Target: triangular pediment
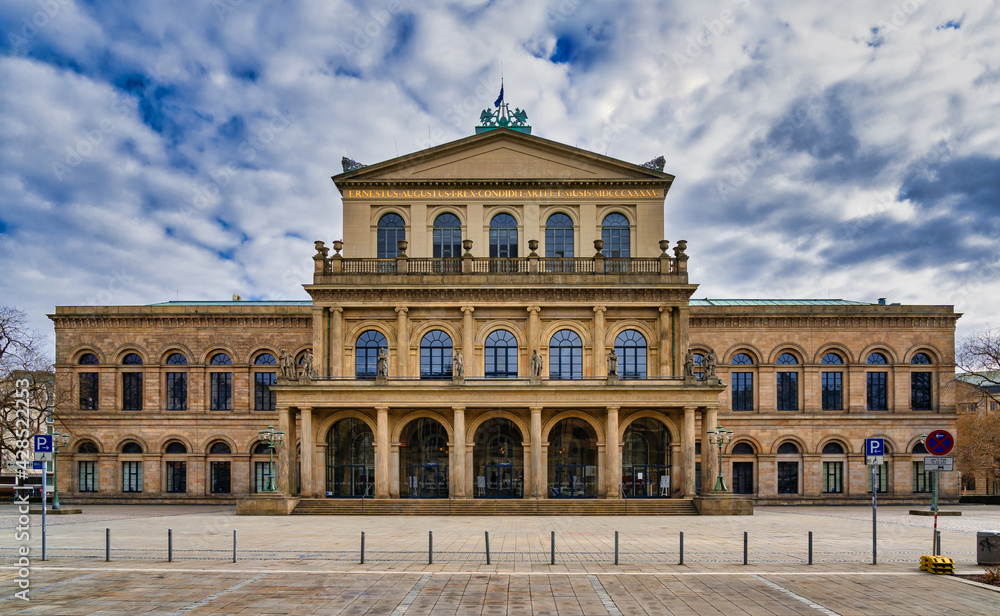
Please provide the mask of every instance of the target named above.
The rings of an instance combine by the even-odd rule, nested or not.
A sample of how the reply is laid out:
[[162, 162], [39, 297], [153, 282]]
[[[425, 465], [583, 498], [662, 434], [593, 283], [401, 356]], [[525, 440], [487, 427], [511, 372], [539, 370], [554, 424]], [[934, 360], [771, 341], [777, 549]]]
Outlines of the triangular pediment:
[[671, 175], [541, 138], [508, 130], [498, 129], [341, 174], [333, 178], [338, 185], [357, 182], [486, 181], [492, 180], [513, 181], [541, 181], [557, 179], [561, 181], [659, 181], [668, 184], [674, 179]]

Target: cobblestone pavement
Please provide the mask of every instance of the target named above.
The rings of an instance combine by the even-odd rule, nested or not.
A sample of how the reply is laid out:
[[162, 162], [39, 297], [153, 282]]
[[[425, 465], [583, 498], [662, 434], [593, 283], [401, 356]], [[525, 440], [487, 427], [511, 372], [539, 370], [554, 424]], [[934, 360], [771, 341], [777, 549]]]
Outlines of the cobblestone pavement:
[[[46, 562], [41, 562], [40, 517], [31, 515], [31, 541], [16, 542], [17, 511], [2, 504], [0, 518], [0, 615], [195, 614], [602, 614], [991, 614], [1000, 614], [1000, 591], [917, 571], [920, 555], [930, 552], [934, 518], [909, 515], [907, 506], [879, 508], [878, 565], [872, 565], [870, 507], [760, 507], [753, 517], [421, 517], [355, 516], [236, 517], [229, 507], [169, 506], [93, 506], [76, 516], [49, 516]], [[955, 558], [958, 573], [982, 573], [975, 563], [975, 531], [1000, 529], [1000, 507], [961, 506], [962, 517], [939, 517], [944, 555]], [[30, 548], [30, 602], [15, 597], [19, 575], [17, 548]], [[111, 561], [105, 562], [105, 529], [111, 529]], [[167, 529], [173, 530], [173, 562], [167, 562]], [[808, 565], [808, 531], [813, 531], [813, 565]], [[360, 532], [365, 532], [365, 564], [360, 563]], [[743, 532], [748, 533], [747, 565], [743, 565]], [[551, 532], [556, 534], [555, 565], [551, 565]], [[485, 531], [490, 532], [490, 563], [486, 564]], [[619, 564], [615, 565], [615, 530], [619, 531]], [[233, 563], [233, 529], [238, 539], [237, 562]], [[680, 565], [680, 533], [684, 532], [684, 564]]]

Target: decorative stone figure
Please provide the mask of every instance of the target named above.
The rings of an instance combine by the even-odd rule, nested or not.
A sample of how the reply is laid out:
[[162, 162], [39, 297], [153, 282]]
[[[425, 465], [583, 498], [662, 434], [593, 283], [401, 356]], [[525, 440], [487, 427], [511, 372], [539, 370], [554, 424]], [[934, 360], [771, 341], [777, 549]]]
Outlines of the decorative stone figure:
[[387, 378], [388, 374], [388, 357], [386, 349], [384, 347], [379, 349], [379, 352], [377, 358], [377, 377]]
[[542, 373], [543, 361], [540, 355], [536, 349], [534, 349], [530, 364], [530, 375], [533, 377], [540, 377]]
[[279, 353], [279, 368], [281, 377], [287, 379], [296, 379], [296, 372], [294, 364], [294, 358], [283, 349], [281, 349]]
[[705, 378], [715, 378], [716, 376], [717, 356], [713, 348], [711, 349], [705, 359], [704, 366], [705, 374]]
[[684, 373], [685, 377], [694, 378], [695, 374], [694, 370], [695, 368], [695, 359], [694, 354], [689, 348], [685, 356], [684, 365]]
[[616, 353], [614, 349], [611, 349], [607, 356], [607, 373], [609, 377], [618, 377], [618, 358]]
[[464, 358], [461, 351], [455, 351], [453, 358], [453, 378], [457, 380], [464, 379]]
[[301, 376], [310, 379], [316, 376], [314, 369], [314, 359], [311, 351], [307, 350], [303, 357]]

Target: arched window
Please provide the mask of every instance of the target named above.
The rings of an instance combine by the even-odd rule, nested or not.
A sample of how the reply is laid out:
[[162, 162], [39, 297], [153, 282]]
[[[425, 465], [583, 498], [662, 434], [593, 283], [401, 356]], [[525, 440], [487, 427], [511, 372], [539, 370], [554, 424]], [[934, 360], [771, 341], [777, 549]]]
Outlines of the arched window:
[[[912, 471], [913, 493], [924, 493], [932, 491], [933, 485], [933, 471], [925, 471], [923, 457], [918, 460], [915, 459], [912, 463]], [[923, 442], [917, 442], [912, 448], [912, 454], [929, 454]]]
[[[823, 485], [823, 493], [828, 494], [838, 494], [843, 493], [843, 487], [844, 467], [845, 461], [844, 457], [845, 451], [843, 446], [836, 442], [829, 442], [822, 448], [822, 453], [825, 457], [822, 461]], [[837, 456], [832, 459], [826, 456]]]
[[387, 349], [387, 340], [383, 334], [375, 330], [367, 330], [358, 337], [355, 350], [355, 358], [356, 378], [361, 379], [374, 379], [377, 375], [377, 365], [379, 349]]
[[[786, 457], [783, 459], [778, 457], [777, 466], [777, 492], [780, 494], [799, 494], [800, 465], [801, 457], [792, 458]], [[795, 443], [786, 441], [778, 446], [777, 453], [780, 456], [798, 456], [800, 452], [798, 447]]]
[[272, 448], [266, 443], [262, 442], [258, 442], [254, 447], [252, 451], [252, 455], [268, 455]]
[[[226, 494], [231, 492], [231, 460], [210, 460], [209, 465], [210, 492], [214, 494]], [[215, 441], [209, 448], [209, 455], [231, 455], [231, 448], [225, 441]]]
[[602, 239], [604, 242], [603, 253], [606, 257], [613, 258], [626, 258], [630, 257], [630, 227], [628, 219], [623, 215], [619, 213], [611, 213], [605, 217], [602, 223]]
[[229, 355], [225, 353], [218, 353], [213, 355], [210, 361], [210, 365], [231, 365], [232, 361]]
[[574, 257], [574, 227], [572, 219], [564, 213], [557, 213], [550, 216], [546, 221], [545, 256], [549, 258]]
[[122, 361], [123, 365], [143, 365], [143, 361], [140, 355], [133, 353], [129, 353], [124, 357]]
[[[732, 398], [732, 410], [753, 410], [754, 406], [753, 385], [753, 372], [745, 371], [733, 371], [730, 375], [731, 380]], [[736, 353], [731, 360], [731, 364], [735, 366], [750, 366], [754, 363], [751, 357], [745, 353]]]
[[624, 330], [615, 339], [615, 352], [618, 358], [619, 377], [625, 379], [644, 379], [647, 375], [647, 345], [646, 340], [642, 334], [635, 330]]
[[254, 363], [256, 365], [276, 365], [277, 361], [274, 355], [270, 353], [261, 353], [255, 358]]
[[792, 442], [785, 442], [780, 444], [777, 451], [777, 454], [798, 454], [799, 450], [798, 446]]
[[[932, 410], [932, 372], [928, 371], [915, 371], [911, 373], [911, 409], [916, 410]], [[930, 357], [924, 353], [916, 353], [911, 360], [911, 365], [929, 365], [932, 363]]]
[[187, 357], [180, 353], [172, 353], [167, 357], [166, 364], [169, 365], [188, 365]]
[[[166, 479], [165, 492], [170, 493], [186, 493], [186, 461], [182, 460], [171, 460], [167, 459], [164, 464]], [[178, 455], [187, 453], [187, 449], [184, 444], [174, 441], [167, 444], [163, 453]]]
[[496, 330], [487, 336], [484, 350], [485, 378], [515, 378], [518, 374], [518, 368], [517, 364], [518, 348], [517, 341], [509, 331], [503, 330]]
[[502, 213], [493, 217], [490, 223], [490, 258], [514, 258], [518, 256], [518, 234], [516, 221], [510, 214]]
[[[272, 370], [256, 368], [252, 370], [254, 385], [254, 410], [274, 410], [276, 406], [276, 394], [269, 388], [276, 384], [277, 372]], [[257, 355], [253, 362], [255, 366], [277, 366], [277, 359], [272, 353], [264, 352]]]
[[231, 448], [226, 442], [222, 441], [216, 441], [210, 446], [209, 451], [209, 455], [227, 455], [231, 454]]
[[395, 258], [398, 254], [398, 242], [405, 240], [405, 223], [400, 215], [393, 213], [389, 213], [382, 216], [378, 221], [377, 238], [377, 258]]
[[563, 380], [574, 379], [582, 379], [582, 342], [580, 336], [570, 330], [560, 330], [553, 335], [550, 341], [549, 358], [550, 378]]
[[[166, 410], [187, 410], [187, 379], [188, 375], [186, 371], [178, 371], [172, 370], [165, 373], [166, 397]], [[186, 356], [180, 353], [172, 353], [167, 357], [166, 364], [169, 366], [186, 366], [188, 363]]]
[[778, 357], [775, 363], [778, 365], [791, 365], [798, 364], [797, 358], [793, 355], [789, 353], [781, 353]]
[[693, 355], [694, 357], [694, 374], [697, 379], [701, 379], [704, 378], [704, 369], [705, 355], [696, 351]]
[[842, 455], [845, 453], [844, 449], [842, 445], [836, 442], [830, 442], [823, 446], [822, 454], [827, 455]]
[[[122, 492], [142, 493], [143, 489], [143, 464], [142, 460], [121, 460], [122, 470]], [[121, 447], [121, 454], [142, 454], [143, 450], [140, 444], [134, 441], [126, 441]]]
[[461, 257], [461, 222], [455, 214], [446, 213], [438, 216], [434, 221], [433, 238], [433, 257], [440, 258]]
[[95, 454], [99, 453], [99, 449], [95, 443], [91, 441], [81, 441], [77, 446], [77, 453], [84, 454]]
[[734, 445], [732, 449], [732, 455], [754, 455], [755, 452], [753, 446], [750, 444], [745, 442], [741, 442]]
[[444, 332], [440, 330], [433, 330], [422, 337], [420, 348], [420, 379], [452, 379], [452, 360], [453, 346], [451, 338]]
[[[866, 373], [867, 385], [867, 410], [887, 410], [888, 390], [888, 372], [882, 371], [870, 371]], [[888, 363], [885, 356], [882, 353], [874, 352], [867, 357], [866, 362], [869, 365], [877, 365], [884, 366]]]
[[[822, 401], [822, 410], [843, 410], [843, 373], [840, 371], [824, 371], [821, 375]], [[843, 361], [840, 355], [831, 352], [824, 355], [821, 360], [821, 365], [834, 366], [842, 365]]]
[[127, 441], [121, 445], [121, 453], [126, 454], [142, 454], [143, 452], [142, 446], [138, 443], [134, 441]]
[[[131, 371], [122, 373], [122, 410], [142, 410], [143, 406], [143, 372]], [[136, 353], [129, 353], [123, 359], [122, 363], [126, 366], [143, 366], [143, 361], [141, 356]]]
[[187, 450], [186, 446], [182, 443], [177, 441], [172, 441], [166, 445], [164, 453], [169, 454], [186, 454]]
[[838, 354], [834, 353], [828, 353], [823, 356], [821, 363], [824, 365], [839, 365], [843, 364], [843, 360]]
[[[779, 371], [776, 373], [777, 395], [777, 410], [798, 410], [798, 372], [786, 371]], [[786, 352], [779, 355], [775, 363], [778, 365], [797, 365], [799, 360], [793, 355]]]
[[99, 365], [100, 363], [99, 359], [96, 354], [90, 353], [86, 353], [81, 356], [78, 363], [81, 365]]
[[[79, 405], [81, 410], [98, 410], [99, 406], [99, 373], [95, 372], [79, 372], [78, 376], [79, 382]], [[95, 353], [84, 353], [77, 362], [81, 365], [99, 365], [99, 360]]]
[[[232, 372], [212, 371], [210, 374], [210, 410], [232, 410]], [[211, 357], [210, 366], [231, 366], [233, 362], [230, 356], [225, 353], [217, 353]]]

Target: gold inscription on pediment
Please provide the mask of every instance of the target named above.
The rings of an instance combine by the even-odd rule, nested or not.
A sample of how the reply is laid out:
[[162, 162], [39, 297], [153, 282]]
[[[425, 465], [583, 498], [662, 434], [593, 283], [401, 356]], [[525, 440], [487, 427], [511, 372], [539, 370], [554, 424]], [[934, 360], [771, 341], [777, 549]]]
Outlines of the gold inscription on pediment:
[[344, 197], [355, 199], [512, 199], [539, 198], [548, 199], [567, 198], [655, 198], [660, 196], [660, 191], [656, 189], [359, 189], [347, 188]]

